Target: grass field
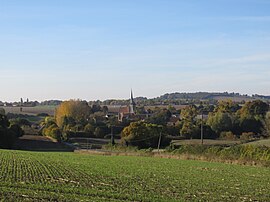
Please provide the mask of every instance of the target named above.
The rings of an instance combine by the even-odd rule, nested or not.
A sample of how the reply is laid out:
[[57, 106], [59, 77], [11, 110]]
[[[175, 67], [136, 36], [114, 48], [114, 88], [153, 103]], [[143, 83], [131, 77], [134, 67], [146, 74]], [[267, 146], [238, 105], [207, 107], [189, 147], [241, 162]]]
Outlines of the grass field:
[[[241, 144], [241, 141], [239, 140], [222, 140], [204, 139], [203, 142], [204, 145], [218, 146], [223, 145], [231, 146], [234, 145]], [[174, 140], [171, 142], [175, 145], [200, 145], [201, 143], [201, 139], [187, 139], [185, 140]]]
[[220, 201], [250, 201], [254, 200], [263, 201], [269, 200], [270, 196], [269, 188], [270, 186], [270, 172], [269, 168], [234, 165], [215, 163], [144, 157], [112, 156], [95, 156], [72, 153], [50, 152], [37, 152], [15, 151], [0, 150], [0, 198], [4, 201], [106, 201]]
[[58, 106], [38, 106], [34, 107], [23, 107], [22, 112], [20, 111], [20, 107], [0, 107], [4, 109], [6, 113], [23, 114], [32, 115], [36, 115], [42, 113], [46, 113], [50, 115], [54, 115], [55, 109]]
[[261, 140], [255, 141], [244, 144], [246, 145], [250, 145], [259, 146], [263, 146], [270, 147], [270, 139], [263, 139]]

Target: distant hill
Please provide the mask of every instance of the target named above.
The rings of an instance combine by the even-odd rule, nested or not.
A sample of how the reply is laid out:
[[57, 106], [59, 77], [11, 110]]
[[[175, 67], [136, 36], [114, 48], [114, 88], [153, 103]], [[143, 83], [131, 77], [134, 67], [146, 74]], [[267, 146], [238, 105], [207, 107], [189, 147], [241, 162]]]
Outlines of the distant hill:
[[[200, 104], [202, 101], [206, 103], [212, 104], [216, 104], [220, 100], [227, 100], [229, 99], [235, 102], [242, 103], [249, 101], [260, 99], [261, 100], [270, 103], [270, 96], [261, 95], [257, 94], [251, 95], [236, 93], [232, 92], [232, 93], [225, 92], [221, 93], [217, 92], [197, 92], [193, 93], [183, 92], [182, 93], [178, 92], [172, 93], [167, 93], [158, 97], [149, 99], [145, 97], [135, 97], [134, 99], [137, 105], [151, 106], [164, 105], [177, 105], [196, 104]], [[109, 99], [102, 101], [98, 100], [94, 101], [88, 101], [89, 105], [128, 105], [130, 101], [129, 99]], [[57, 106], [61, 104], [62, 100], [46, 100], [48, 101], [38, 102], [36, 101], [28, 103], [34, 103], [33, 107], [34, 106]], [[8, 103], [6, 102], [0, 101], [0, 106], [20, 106], [19, 102]]]
[[[224, 93], [212, 92], [201, 92], [189, 93], [183, 92], [185, 93], [174, 92], [176, 93], [167, 93], [158, 97], [149, 99], [145, 97], [135, 97], [134, 99], [138, 106], [139, 105], [149, 106], [168, 105], [178, 105], [195, 104], [199, 104], [202, 102], [211, 104], [215, 104], [220, 100], [227, 100], [229, 99], [235, 102], [242, 103], [258, 99], [265, 101], [270, 103], [270, 96], [259, 95], [257, 94], [251, 96], [246, 94], [234, 93], [222, 92]], [[90, 101], [89, 104], [113, 105], [128, 105], [129, 103], [129, 99], [122, 100], [112, 99], [111, 100], [99, 101]]]
[[254, 100], [256, 99], [260, 99], [268, 101], [270, 100], [270, 96], [257, 95], [257, 94], [250, 96], [246, 94], [232, 93], [225, 92], [223, 93], [218, 93], [204, 92], [186, 93], [182, 93], [177, 92], [173, 93], [168, 93], [161, 96], [156, 99], [163, 100], [179, 100], [183, 99], [190, 100], [223, 100], [230, 99], [237, 102], [248, 101]]

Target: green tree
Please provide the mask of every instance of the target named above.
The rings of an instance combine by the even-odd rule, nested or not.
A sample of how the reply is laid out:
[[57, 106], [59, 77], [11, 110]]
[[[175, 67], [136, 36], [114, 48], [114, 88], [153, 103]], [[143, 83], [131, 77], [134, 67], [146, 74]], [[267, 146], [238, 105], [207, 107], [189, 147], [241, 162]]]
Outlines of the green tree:
[[239, 118], [239, 125], [241, 129], [242, 132], [252, 132], [256, 134], [260, 134], [263, 130], [264, 123], [265, 117], [266, 114], [269, 109], [269, 105], [264, 102], [260, 100], [254, 100], [256, 101], [252, 101], [245, 103], [245, 105], [239, 110], [238, 110], [237, 114]]
[[263, 119], [268, 111], [269, 109], [269, 105], [266, 103], [260, 100], [254, 100], [256, 101], [252, 101], [245, 103], [245, 104], [238, 112], [239, 115], [241, 119], [246, 118], [255, 118], [257, 120]]
[[63, 138], [62, 137], [62, 131], [55, 122], [55, 120], [54, 119], [50, 117], [46, 117], [43, 123], [42, 122], [43, 127], [41, 132], [43, 136], [51, 137], [52, 138], [58, 141], [59, 142], [61, 142]]
[[171, 112], [169, 110], [165, 109], [156, 108], [154, 113], [149, 117], [147, 121], [154, 124], [162, 125], [166, 125], [169, 120], [171, 116]]
[[190, 105], [181, 110], [181, 111], [182, 127], [180, 130], [180, 135], [186, 138], [193, 138], [198, 135], [197, 134], [199, 130], [198, 123], [197, 125], [196, 118], [197, 114], [198, 116], [198, 111], [196, 106], [194, 105]]
[[263, 132], [265, 133], [263, 133], [265, 137], [270, 137], [270, 112], [268, 112], [265, 117], [265, 119], [263, 123], [264, 127], [264, 131]]
[[199, 132], [199, 127], [195, 124], [189, 121], [184, 121], [184, 123], [180, 131], [180, 135], [185, 138], [195, 138]]
[[15, 133], [17, 137], [20, 137], [24, 135], [24, 131], [23, 130], [20, 126], [21, 125], [15, 124], [11, 124], [9, 128], [11, 130]]
[[215, 113], [210, 113], [207, 121], [207, 125], [209, 125], [213, 131], [215, 131], [218, 135], [223, 131], [231, 131], [233, 127], [233, 119], [231, 115], [228, 113], [219, 112]]
[[219, 112], [232, 114], [236, 112], [240, 109], [240, 106], [236, 103], [231, 100], [223, 100], [219, 101], [217, 106], [215, 107], [214, 112]]
[[10, 123], [6, 116], [4, 115], [0, 115], [0, 126], [4, 128], [5, 128], [9, 127]]
[[4, 115], [0, 115], [0, 148], [4, 148], [7, 149], [12, 148], [12, 147], [15, 142], [17, 138], [23, 135], [23, 131], [20, 127], [20, 126], [16, 124], [10, 125], [10, 123], [6, 116]]
[[190, 105], [181, 110], [181, 119], [185, 121], [194, 122], [197, 115], [198, 115], [198, 111], [196, 106], [194, 105]]
[[0, 108], [0, 115], [5, 115], [5, 110], [2, 108]]
[[162, 135], [162, 140], [161, 145], [165, 145], [167, 143], [168, 145], [165, 135], [162, 130], [163, 127], [160, 125], [149, 123], [148, 123], [141, 121], [137, 121], [139, 122], [134, 122], [130, 123], [130, 125], [124, 128], [121, 134], [121, 143], [139, 147], [140, 148], [148, 148], [150, 147], [155, 148], [157, 147], [160, 134]]

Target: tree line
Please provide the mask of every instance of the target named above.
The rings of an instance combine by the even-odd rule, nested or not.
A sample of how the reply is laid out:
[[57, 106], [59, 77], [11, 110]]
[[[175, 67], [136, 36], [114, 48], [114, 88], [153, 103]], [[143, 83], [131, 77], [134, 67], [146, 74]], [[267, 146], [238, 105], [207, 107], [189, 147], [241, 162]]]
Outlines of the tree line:
[[[184, 139], [196, 138], [200, 138], [201, 132], [201, 127], [203, 124], [204, 138], [219, 139], [247, 139], [265, 137], [269, 137], [270, 131], [270, 120], [269, 105], [261, 100], [246, 102], [243, 106], [229, 100], [218, 102], [216, 106], [210, 105], [189, 105], [181, 110], [177, 110], [171, 106], [165, 109], [156, 107], [156, 108], [149, 110], [149, 117], [142, 118], [138, 117], [131, 120], [125, 120], [122, 122], [118, 122], [117, 117], [110, 117], [106, 116], [108, 109], [106, 106], [94, 105], [90, 106], [86, 101], [75, 100], [63, 101], [56, 111], [55, 117], [48, 117], [41, 123], [43, 128], [42, 133], [44, 135], [50, 136], [60, 141], [67, 140], [72, 137], [83, 137], [110, 138], [110, 133], [117, 134], [121, 134], [122, 143], [125, 145], [132, 145], [142, 147], [149, 147], [156, 146], [161, 133], [162, 139], [162, 144], [169, 144], [166, 137], [171, 136], [178, 136]], [[178, 120], [171, 125], [169, 123], [172, 117], [178, 117]], [[144, 106], [138, 106], [137, 111], [144, 111]]]
[[5, 112], [2, 108], [0, 111], [0, 148], [8, 149], [12, 148], [17, 139], [23, 135], [24, 133], [24, 132], [20, 126], [19, 124], [15, 123], [10, 121], [5, 114]]

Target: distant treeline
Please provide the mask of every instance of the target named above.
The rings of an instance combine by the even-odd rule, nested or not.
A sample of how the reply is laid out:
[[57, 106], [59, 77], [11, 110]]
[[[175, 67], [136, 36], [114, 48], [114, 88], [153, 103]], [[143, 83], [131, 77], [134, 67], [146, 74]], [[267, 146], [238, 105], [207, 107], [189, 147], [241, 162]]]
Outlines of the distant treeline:
[[[270, 103], [270, 96], [255, 94], [250, 96], [246, 94], [234, 93], [235, 92], [230, 93], [226, 92], [220, 93], [202, 92], [188, 93], [183, 92], [183, 93], [176, 92], [174, 93], [167, 93], [158, 97], [149, 99], [145, 97], [137, 97], [134, 99], [137, 105], [175, 105], [198, 104], [202, 104], [200, 103], [209, 104], [217, 104], [219, 100], [223, 100], [230, 99], [235, 102], [244, 104], [245, 102], [259, 99], [264, 101]], [[91, 105], [129, 105], [129, 99], [109, 99], [102, 101], [98, 100], [94, 101], [89, 101], [88, 104]], [[24, 103], [25, 106], [52, 105], [57, 106], [63, 102], [60, 100], [48, 100], [43, 102], [33, 101], [29, 101]], [[17, 102], [9, 103], [0, 101], [0, 107], [5, 105], [10, 106], [20, 106], [21, 102]]]
[[0, 101], [0, 106], [16, 106], [31, 107], [43, 105], [50, 105], [57, 106], [61, 104], [63, 102], [60, 100], [49, 100], [40, 102], [36, 101], [32, 101], [22, 102], [24, 103], [20, 102], [4, 102]]
[[[173, 93], [168, 93], [161, 96], [155, 98], [149, 99], [145, 97], [137, 97], [134, 99], [138, 106], [139, 105], [178, 105], [195, 104], [199, 104], [203, 103], [208, 104], [217, 104], [219, 99], [220, 100], [232, 99], [235, 102], [244, 104], [245, 102], [253, 100], [257, 100], [259, 99], [269, 103], [270, 101], [270, 96], [267, 96], [255, 94], [251, 96], [250, 96], [246, 94], [234, 93], [235, 92], [230, 93], [226, 92], [220, 93], [200, 92], [190, 93], [182, 93], [177, 92]], [[101, 101], [100, 100], [94, 101], [90, 101], [89, 103], [90, 105], [94, 104], [105, 105], [125, 105], [129, 104], [129, 99], [124, 100], [110, 99], [109, 100]]]

